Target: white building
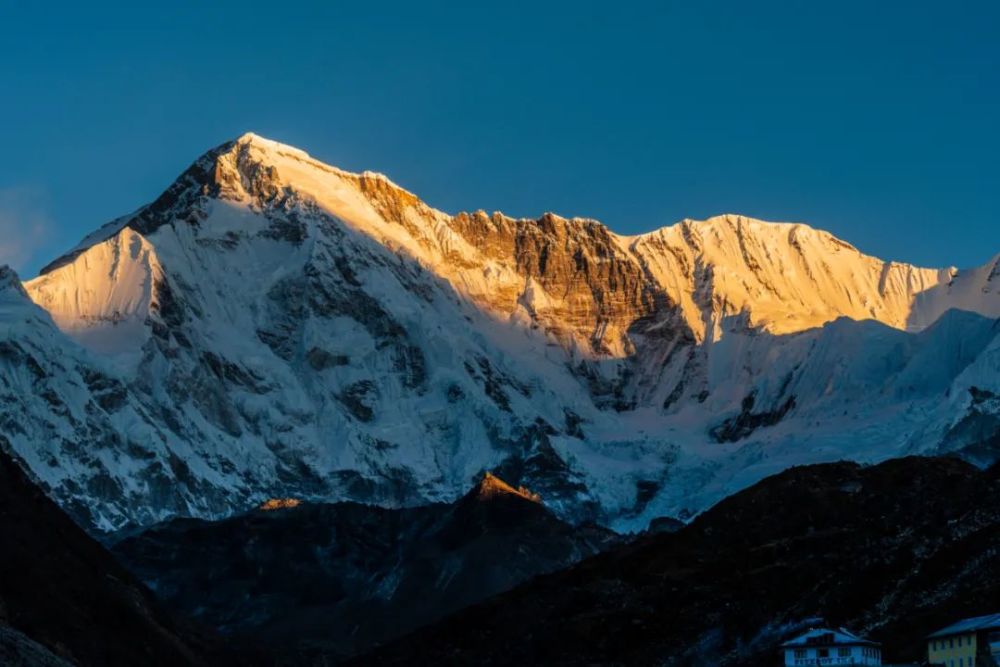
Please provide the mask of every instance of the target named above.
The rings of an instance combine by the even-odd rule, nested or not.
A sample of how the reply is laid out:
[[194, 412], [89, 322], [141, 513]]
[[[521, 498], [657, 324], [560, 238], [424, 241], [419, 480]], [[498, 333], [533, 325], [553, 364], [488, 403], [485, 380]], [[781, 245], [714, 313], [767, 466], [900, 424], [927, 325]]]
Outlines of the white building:
[[844, 629], [815, 628], [780, 645], [784, 655], [784, 665], [797, 667], [831, 665], [882, 665], [880, 644], [867, 640]]

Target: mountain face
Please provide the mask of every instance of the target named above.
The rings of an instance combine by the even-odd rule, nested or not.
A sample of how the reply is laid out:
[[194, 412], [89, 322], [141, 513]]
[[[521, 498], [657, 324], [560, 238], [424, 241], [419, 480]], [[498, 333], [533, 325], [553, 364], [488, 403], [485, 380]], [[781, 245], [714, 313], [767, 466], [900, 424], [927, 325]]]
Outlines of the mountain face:
[[165, 666], [249, 664], [225, 653], [216, 639], [179, 623], [158, 604], [148, 590], [54, 504], [45, 494], [28, 480], [20, 466], [0, 452], [0, 533], [3, 543], [0, 561], [0, 664], [54, 667], [161, 665]]
[[848, 462], [799, 467], [769, 478], [722, 501], [674, 534], [653, 536], [596, 556], [570, 569], [536, 579], [349, 663], [363, 665], [456, 664], [499, 665], [707, 665], [753, 667], [778, 663], [778, 647], [783, 640], [817, 624], [848, 627], [882, 643], [886, 660], [918, 661], [926, 657], [926, 635], [959, 619], [993, 612], [1000, 595], [1000, 470], [982, 471], [958, 459], [906, 457], [867, 468]]
[[350, 503], [320, 505], [271, 502], [250, 513], [215, 522], [180, 518], [123, 540], [112, 548], [122, 562], [146, 581], [164, 603], [179, 612], [219, 629], [238, 644], [265, 643], [280, 665], [328, 664], [405, 633], [509, 588], [535, 575], [561, 569], [621, 541], [613, 532], [596, 527], [573, 527], [557, 519], [533, 494], [512, 488], [489, 474], [457, 503], [395, 509]]
[[1000, 258], [970, 271], [923, 269], [871, 258], [830, 235], [802, 225], [767, 223], [736, 216], [685, 222], [640, 236], [623, 238], [595, 221], [547, 216], [521, 221], [498, 213], [444, 214], [376, 173], [351, 174], [320, 163], [301, 151], [249, 134], [202, 156], [154, 202], [97, 230], [22, 287], [8, 271], [0, 286], [0, 432], [37, 480], [84, 524], [107, 531], [183, 516], [219, 518], [274, 497], [359, 501], [394, 507], [453, 501], [487, 468], [539, 492], [548, 506], [570, 521], [596, 520], [620, 530], [641, 530], [657, 516], [688, 517], [740, 488], [795, 464], [849, 458], [869, 462], [915, 452], [958, 452], [983, 464], [997, 457], [1000, 398]]

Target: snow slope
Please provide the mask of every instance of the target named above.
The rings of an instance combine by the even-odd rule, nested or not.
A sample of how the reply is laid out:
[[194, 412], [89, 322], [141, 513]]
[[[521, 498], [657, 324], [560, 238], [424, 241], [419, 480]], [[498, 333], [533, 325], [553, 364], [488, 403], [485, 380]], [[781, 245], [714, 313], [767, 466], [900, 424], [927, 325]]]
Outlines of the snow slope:
[[[481, 212], [451, 216], [431, 208], [378, 173], [351, 174], [323, 164], [296, 149], [249, 134], [203, 155], [154, 203], [104, 226], [25, 285], [36, 309], [13, 282], [0, 306], [0, 344], [19, 350], [0, 359], [6, 418], [0, 428], [17, 455], [54, 496], [95, 527], [112, 529], [181, 514], [218, 517], [276, 496], [358, 500], [395, 505], [454, 499], [485, 468], [540, 492], [545, 502], [570, 520], [595, 519], [622, 529], [640, 529], [656, 515], [687, 516], [769, 473], [797, 463], [849, 457], [868, 462], [908, 452], [950, 450], [989, 460], [1000, 378], [1000, 276], [996, 263], [970, 271], [924, 269], [875, 259], [822, 231], [728, 215], [629, 237], [615, 235], [598, 222], [550, 215], [527, 221]], [[122, 397], [103, 406], [79, 370], [100, 374]], [[44, 370], [44, 377], [25, 378], [26, 356]], [[44, 390], [65, 409], [39, 398]]]

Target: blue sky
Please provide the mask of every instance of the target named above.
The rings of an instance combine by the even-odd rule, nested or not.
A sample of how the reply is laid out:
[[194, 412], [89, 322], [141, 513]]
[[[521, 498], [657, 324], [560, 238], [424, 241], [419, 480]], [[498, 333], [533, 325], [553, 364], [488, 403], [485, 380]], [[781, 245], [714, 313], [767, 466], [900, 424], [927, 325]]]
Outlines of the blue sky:
[[380, 170], [436, 207], [452, 212], [480, 208], [526, 217], [550, 211], [598, 218], [622, 234], [645, 231], [686, 218], [733, 212], [769, 219], [802, 221], [831, 231], [873, 255], [926, 265], [978, 265], [1000, 250], [1000, 2], [796, 2], [518, 3], [399, 3], [386, 0], [376, 3], [133, 3], [144, 6], [0, 4], [0, 262], [10, 262], [27, 277], [93, 228], [152, 199], [204, 150], [249, 130], [305, 149], [316, 157], [350, 170]]

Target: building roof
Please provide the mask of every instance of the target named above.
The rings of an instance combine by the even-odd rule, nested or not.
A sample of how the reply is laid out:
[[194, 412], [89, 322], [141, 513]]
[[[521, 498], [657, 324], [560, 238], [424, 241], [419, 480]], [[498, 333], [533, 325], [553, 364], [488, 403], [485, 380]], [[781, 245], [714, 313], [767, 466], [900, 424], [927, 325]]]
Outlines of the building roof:
[[878, 647], [880, 644], [861, 637], [843, 628], [836, 629], [824, 628], [812, 628], [806, 632], [782, 644], [780, 648], [799, 648], [815, 646], [871, 646]]
[[969, 618], [961, 620], [933, 633], [928, 635], [928, 639], [974, 632], [991, 629], [1000, 629], [1000, 613], [989, 615]]

